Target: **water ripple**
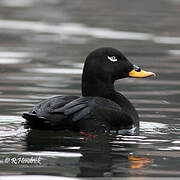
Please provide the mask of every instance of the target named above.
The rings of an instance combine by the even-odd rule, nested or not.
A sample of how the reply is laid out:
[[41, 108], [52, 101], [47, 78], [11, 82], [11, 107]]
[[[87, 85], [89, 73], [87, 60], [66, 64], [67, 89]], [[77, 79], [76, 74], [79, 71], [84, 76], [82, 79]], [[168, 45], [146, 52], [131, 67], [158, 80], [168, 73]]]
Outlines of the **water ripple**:
[[64, 23], [57, 25], [52, 25], [40, 22], [30, 21], [25, 21], [5, 20], [1, 19], [0, 22], [0, 28], [7, 29], [12, 29], [27, 30], [44, 33], [52, 33], [69, 35], [80, 36], [84, 35], [85, 36], [89, 36], [102, 39], [111, 39], [138, 40], [147, 40], [162, 44], [180, 44], [180, 38], [178, 37], [164, 37], [156, 36], [152, 34], [146, 33], [137, 32], [133, 32], [117, 31], [106, 28], [104, 28], [88, 27], [83, 24], [73, 23]]
[[29, 69], [24, 69], [25, 72], [29, 72], [42, 73], [51, 73], [55, 74], [53, 73], [58, 74], [82, 74], [82, 69], [65, 68], [32, 68], [34, 69], [27, 68]]

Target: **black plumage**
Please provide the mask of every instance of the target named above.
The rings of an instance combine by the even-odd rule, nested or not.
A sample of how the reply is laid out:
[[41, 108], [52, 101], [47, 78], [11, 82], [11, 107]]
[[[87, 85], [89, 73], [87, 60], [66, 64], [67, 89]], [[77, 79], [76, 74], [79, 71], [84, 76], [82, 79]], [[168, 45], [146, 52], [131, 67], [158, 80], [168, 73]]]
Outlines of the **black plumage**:
[[105, 48], [97, 49], [90, 53], [86, 59], [83, 70], [82, 79], [82, 97], [74, 96], [57, 96], [41, 102], [34, 107], [30, 112], [22, 114], [26, 121], [25, 126], [34, 129], [64, 130], [95, 132], [103, 132], [111, 130], [130, 129], [130, 128], [139, 126], [139, 120], [138, 115], [135, 109], [128, 99], [114, 89], [114, 80], [121, 79], [127, 77], [147, 77], [155, 74], [150, 72], [146, 72], [130, 63], [126, 57], [119, 51], [113, 48]]

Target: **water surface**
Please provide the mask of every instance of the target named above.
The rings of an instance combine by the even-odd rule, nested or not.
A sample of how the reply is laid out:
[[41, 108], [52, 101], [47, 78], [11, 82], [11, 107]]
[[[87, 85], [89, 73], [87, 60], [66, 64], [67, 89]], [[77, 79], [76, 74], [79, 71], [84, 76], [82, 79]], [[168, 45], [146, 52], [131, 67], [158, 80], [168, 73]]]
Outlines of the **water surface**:
[[[180, 157], [180, 77], [180, 15], [179, 11], [180, 5], [179, 1], [171, 0], [154, 0], [150, 1], [138, 0], [131, 1], [119, 0], [104, 0], [94, 1], [70, 0], [66, 1], [60, 0], [15, 0], [11, 1], [1, 0], [0, 5], [0, 102], [1, 113], [0, 118], [0, 175], [24, 175], [28, 174], [41, 175], [54, 175], [70, 177], [174, 177], [180, 177], [179, 165]], [[111, 134], [99, 135], [94, 138], [86, 138], [83, 134], [64, 131], [51, 131], [25, 130], [21, 124], [24, 120], [21, 118], [21, 114], [28, 111], [34, 105], [40, 101], [56, 95], [80, 95], [81, 76], [84, 59], [91, 50], [106, 46], [111, 46], [119, 49], [134, 63], [147, 70], [157, 73], [158, 79], [124, 79], [116, 82], [116, 89], [124, 94], [135, 105], [140, 117], [140, 133], [136, 135]], [[34, 163], [23, 162], [29, 158], [37, 159]]]

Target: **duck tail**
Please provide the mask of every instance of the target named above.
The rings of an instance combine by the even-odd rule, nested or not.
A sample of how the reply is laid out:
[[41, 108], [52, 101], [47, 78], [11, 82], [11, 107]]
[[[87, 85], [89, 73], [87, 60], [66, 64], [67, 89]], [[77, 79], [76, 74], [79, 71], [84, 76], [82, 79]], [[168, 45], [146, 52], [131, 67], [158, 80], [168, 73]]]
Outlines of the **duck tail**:
[[36, 129], [47, 129], [48, 126], [49, 128], [49, 123], [50, 123], [47, 119], [43, 117], [39, 117], [37, 114], [31, 113], [23, 113], [22, 117], [27, 120], [23, 123], [24, 127], [24, 128], [29, 129], [27, 128]]

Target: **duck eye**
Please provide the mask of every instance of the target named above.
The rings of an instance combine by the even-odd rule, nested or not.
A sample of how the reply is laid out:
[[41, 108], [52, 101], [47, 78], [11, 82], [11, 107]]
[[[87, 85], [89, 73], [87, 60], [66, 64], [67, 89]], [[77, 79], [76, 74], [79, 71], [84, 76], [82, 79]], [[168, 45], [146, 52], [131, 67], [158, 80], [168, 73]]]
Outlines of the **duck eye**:
[[114, 56], [107, 56], [107, 57], [110, 61], [115, 62], [117, 61], [117, 58]]

